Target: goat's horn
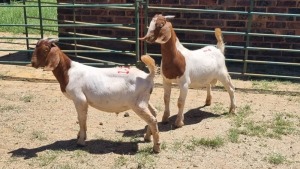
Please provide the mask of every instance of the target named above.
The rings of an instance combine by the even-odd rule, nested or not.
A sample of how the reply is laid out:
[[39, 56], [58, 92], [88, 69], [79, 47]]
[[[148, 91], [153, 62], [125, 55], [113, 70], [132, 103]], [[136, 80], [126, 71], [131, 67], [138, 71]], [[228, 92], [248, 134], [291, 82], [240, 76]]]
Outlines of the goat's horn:
[[168, 15], [164, 16], [166, 19], [176, 18], [175, 17], [175, 15]]
[[144, 41], [146, 40], [147, 37], [148, 39], [147, 35], [141, 38], [138, 38], [139, 40]]
[[50, 39], [49, 42], [51, 43], [55, 43], [59, 41], [58, 39]]

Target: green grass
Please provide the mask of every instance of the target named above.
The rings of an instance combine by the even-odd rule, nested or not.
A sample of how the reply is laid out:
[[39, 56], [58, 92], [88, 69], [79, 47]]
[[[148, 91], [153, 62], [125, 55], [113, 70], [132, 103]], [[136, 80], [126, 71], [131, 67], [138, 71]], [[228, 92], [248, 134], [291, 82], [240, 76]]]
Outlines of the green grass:
[[272, 125], [271, 123], [271, 127], [275, 136], [279, 138], [281, 138], [281, 135], [287, 135], [293, 133], [293, 131], [295, 131], [294, 125], [291, 121], [287, 119], [287, 117], [281, 114], [276, 114], [276, 115], [274, 119]]
[[59, 153], [54, 151], [46, 151], [48, 152], [44, 153], [43, 154], [38, 156], [37, 159], [36, 159], [40, 167], [44, 167], [47, 166], [53, 162], [54, 162], [57, 157], [58, 157]]
[[233, 122], [232, 128], [228, 131], [227, 136], [229, 141], [233, 143], [239, 143], [239, 135], [253, 136], [260, 137], [265, 137], [279, 139], [284, 135], [294, 134], [293, 133], [297, 134], [296, 126], [299, 124], [297, 124], [292, 123], [293, 119], [295, 120], [293, 121], [299, 121], [297, 116], [293, 116], [292, 114], [277, 113], [272, 120], [264, 121], [256, 121], [247, 119], [248, 116], [253, 113], [250, 106], [249, 105], [245, 105], [238, 109], [236, 115], [237, 116], [233, 116], [233, 118], [232, 122]]
[[202, 146], [213, 148], [217, 148], [223, 146], [225, 142], [224, 139], [220, 138], [222, 137], [217, 136], [217, 137], [211, 139], [209, 138], [202, 138], [198, 139], [194, 138], [191, 140], [192, 145], [199, 146], [201, 145]]
[[44, 132], [40, 131], [33, 131], [31, 135], [31, 140], [41, 140], [39, 141], [47, 140], [47, 137]]
[[[12, 3], [11, 7], [1, 7], [1, 4], [0, 7], [0, 23], [3, 24], [25, 24], [24, 13], [24, 9], [21, 7], [13, 7], [16, 5], [20, 5], [23, 3], [19, 2], [15, 2], [13, 3]], [[48, 19], [52, 19], [57, 20], [57, 8], [55, 7], [42, 7], [42, 17]], [[9, 32], [17, 34], [24, 33], [25, 31], [24, 26], [0, 26], [0, 32]], [[27, 15], [31, 17], [35, 17], [39, 16], [37, 0], [33, 0], [36, 2], [27, 2], [26, 5], [34, 5], [37, 7], [26, 7]], [[53, 31], [57, 31], [57, 27], [43, 27], [44, 29], [48, 29], [51, 31], [46, 31], [43, 33], [48, 34], [58, 34], [55, 32], [51, 32]], [[28, 17], [27, 23], [30, 24], [40, 24], [40, 20], [38, 19], [29, 19]], [[56, 25], [57, 23], [58, 22], [54, 21], [43, 20], [43, 24], [51, 24]], [[29, 29], [29, 33], [32, 34], [40, 34], [40, 31], [36, 29]], [[42, 0], [42, 2], [57, 2], [54, 0]], [[38, 28], [40, 27], [35, 27]]]
[[233, 128], [229, 130], [228, 137], [229, 141], [233, 143], [238, 143], [238, 141], [240, 133], [238, 129], [234, 128]]
[[252, 86], [254, 89], [269, 90], [276, 90], [278, 87], [278, 81], [271, 81], [265, 80], [262, 80], [258, 81], [252, 81]]
[[21, 96], [19, 100], [24, 102], [27, 103], [32, 101], [33, 97], [32, 95], [25, 95]]
[[130, 159], [126, 158], [123, 154], [122, 156], [120, 156], [114, 160], [114, 168], [123, 168], [121, 167], [126, 165], [126, 164], [129, 160]]
[[11, 105], [0, 105], [0, 112], [6, 112], [14, 110], [18, 109], [16, 108], [18, 107]]
[[151, 153], [152, 151], [152, 145], [148, 145], [150, 146], [147, 146], [139, 150], [135, 156], [135, 160], [138, 164], [137, 168], [155, 168], [156, 162], [155, 163], [156, 159], [155, 161], [155, 155]]
[[243, 106], [239, 111], [236, 116], [233, 120], [233, 127], [229, 130], [227, 134], [228, 138], [229, 141], [233, 143], [238, 143], [239, 141], [239, 135], [253, 136], [260, 137], [265, 137], [279, 139], [284, 135], [294, 134], [293, 133], [297, 134], [296, 126], [299, 124], [295, 124], [291, 121], [297, 121], [298, 117], [297, 116], [293, 116], [290, 114], [285, 114], [281, 113], [275, 114], [274, 118], [272, 120], [264, 121], [258, 121], [248, 120], [247, 117], [252, 111], [249, 106]]
[[270, 154], [267, 158], [267, 161], [272, 164], [278, 165], [284, 163], [286, 160], [286, 158], [282, 155], [278, 153], [274, 153]]
[[243, 123], [245, 118], [249, 115], [253, 113], [253, 111], [252, 111], [250, 106], [248, 105], [246, 105], [242, 107], [237, 110], [236, 116], [234, 116], [234, 120], [233, 120], [235, 127], [241, 127], [241, 126]]
[[264, 123], [258, 122], [251, 121], [244, 123], [244, 125], [245, 129], [243, 129], [239, 132], [242, 134], [250, 136], [254, 136], [261, 137], [265, 136], [268, 130], [268, 126]]
[[227, 111], [225, 107], [222, 103], [218, 103], [217, 101], [216, 105], [215, 103], [212, 108], [211, 108], [214, 113], [220, 114], [227, 113]]

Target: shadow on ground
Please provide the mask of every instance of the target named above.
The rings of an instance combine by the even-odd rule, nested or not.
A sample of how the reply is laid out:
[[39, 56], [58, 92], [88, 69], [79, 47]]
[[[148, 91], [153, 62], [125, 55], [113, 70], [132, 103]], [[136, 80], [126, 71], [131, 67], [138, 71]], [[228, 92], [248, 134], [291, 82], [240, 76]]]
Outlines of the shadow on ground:
[[[221, 115], [210, 113], [212, 112], [203, 111], [200, 109], [204, 107], [204, 106], [193, 109], [190, 109], [190, 110], [184, 113], [184, 120], [185, 126], [190, 125], [198, 124], [199, 123], [203, 120], [209, 118], [211, 118], [220, 117]], [[177, 115], [174, 115], [169, 118], [169, 122], [167, 123], [158, 122], [158, 127], [160, 132], [167, 132], [171, 130], [175, 130], [176, 128], [174, 125]], [[130, 130], [116, 131], [122, 133], [123, 133], [123, 137], [143, 137], [143, 135], [146, 131], [146, 125], [145, 128], [140, 130]], [[159, 122], [162, 119], [158, 119]]]
[[92, 154], [106, 154], [110, 153], [121, 154], [134, 154], [137, 152], [138, 148], [138, 142], [119, 142], [100, 139], [102, 140], [94, 140], [86, 141], [87, 146], [83, 147], [79, 147], [76, 143], [77, 139], [72, 139], [70, 140], [56, 141], [54, 143], [30, 149], [31, 148], [20, 148], [12, 151], [8, 153], [10, 153], [12, 157], [23, 157], [24, 159], [28, 159], [33, 158], [39, 156], [36, 154], [47, 150], [59, 151], [63, 150], [64, 151], [71, 151], [80, 150], [85, 151]]

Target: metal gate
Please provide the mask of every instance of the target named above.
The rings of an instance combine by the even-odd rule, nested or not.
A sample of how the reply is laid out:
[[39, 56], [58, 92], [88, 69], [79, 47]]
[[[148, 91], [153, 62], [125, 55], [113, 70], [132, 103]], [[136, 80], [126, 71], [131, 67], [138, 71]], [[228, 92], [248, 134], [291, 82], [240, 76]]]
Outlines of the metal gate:
[[[244, 51], [244, 56], [242, 56], [238, 59], [230, 58], [230, 52], [225, 53], [227, 65], [239, 66], [241, 68], [239, 70], [231, 69], [234, 71], [230, 71], [230, 66], [229, 67], [230, 74], [245, 76], [268, 77], [274, 78], [295, 79], [300, 79], [300, 63], [296, 61], [295, 62], [279, 61], [262, 60], [252, 59], [249, 58], [249, 51], [263, 51], [286, 52], [290, 52], [295, 54], [300, 58], [300, 49], [273, 48], [261, 47], [256, 46], [256, 47], [250, 45], [250, 37], [277, 37], [293, 39], [296, 41], [300, 42], [300, 35], [284, 35], [261, 33], [252, 33], [251, 31], [253, 16], [261, 15], [264, 16], [272, 16], [291, 17], [300, 18], [300, 14], [282, 13], [277, 13], [257, 12], [253, 11], [255, 0], [250, 0], [249, 5], [250, 7], [248, 11], [234, 11], [224, 10], [202, 9], [186, 8], [162, 7], [153, 5], [149, 5], [149, 0], [147, 0], [144, 6], [145, 10], [144, 10], [146, 18], [145, 19], [148, 24], [148, 17], [152, 17], [149, 13], [167, 13], [165, 14], [171, 13], [173, 14], [179, 12], [180, 14], [185, 13], [198, 13], [221, 14], [243, 14], [247, 16], [247, 20], [248, 22], [246, 30], [243, 32], [229, 31], [223, 31], [223, 35], [240, 35], [244, 36], [245, 40], [245, 45], [241, 46], [235, 45], [226, 45], [226, 49], [233, 51], [240, 50]], [[180, 33], [185, 32], [192, 32], [202, 34], [214, 34], [214, 29], [210, 30], [204, 30], [198, 29], [198, 30], [186, 28], [178, 28], [174, 27], [175, 32]], [[254, 71], [250, 72], [251, 68], [248, 66], [256, 67], [261, 66], [270, 66], [277, 70], [280, 74], [275, 74], [270, 71], [266, 71], [265, 73], [257, 73]], [[188, 48], [198, 48], [212, 44], [194, 43], [185, 42], [181, 40], [181, 43]], [[161, 57], [160, 52], [153, 50], [146, 50], [149, 45], [145, 44], [145, 52], [152, 56], [156, 56]], [[286, 69], [290, 70], [286, 73], [283, 73]], [[285, 65], [285, 69], [281, 68]], [[223, 40], [226, 42], [226, 39]]]
[[[242, 35], [245, 39], [245, 45], [227, 45], [225, 48], [231, 51], [239, 50], [243, 50], [243, 55], [239, 58], [230, 57], [230, 51], [226, 55], [226, 61], [229, 66], [230, 73], [234, 75], [267, 77], [291, 79], [300, 79], [300, 62], [260, 60], [251, 57], [250, 52], [255, 51], [259, 51], [290, 52], [300, 56], [300, 49], [291, 48], [269, 48], [249, 45], [252, 37], [279, 37], [300, 40], [300, 35], [282, 35], [251, 32], [251, 28], [253, 17], [257, 15], [291, 17], [299, 18], [300, 14], [255, 12], [253, 8], [255, 0], [249, 0], [250, 6], [249, 11], [201, 9], [189, 8], [175, 8], [150, 5], [148, 0], [135, 0], [134, 3], [110, 4], [101, 4], [81, 3], [74, 0], [70, 3], [63, 3], [49, 2], [49, 0], [24, 0], [17, 4], [1, 4], [0, 8], [9, 8], [14, 9], [19, 8], [23, 10], [24, 23], [12, 24], [4, 23], [0, 23], [0, 27], [19, 27], [24, 28], [24, 35], [20, 36], [13, 35], [13, 36], [0, 37], [0, 40], [12, 41], [16, 39], [25, 41], [26, 48], [22, 49], [2, 48], [0, 44], [0, 51], [19, 52], [24, 52], [30, 57], [37, 39], [48, 37], [59, 37], [60, 41], [59, 44], [66, 53], [74, 59], [81, 59], [80, 62], [96, 66], [135, 65], [139, 63], [140, 55], [146, 53], [160, 60], [159, 45], [155, 47], [142, 43], [141, 45], [137, 37], [141, 37], [146, 32], [149, 21], [148, 17], [152, 17], [153, 13], [167, 13], [171, 12], [189, 13], [230, 14], [242, 14], [247, 16], [247, 27], [244, 32], [230, 31], [223, 31], [223, 35]], [[83, 11], [90, 8], [109, 10], [120, 10], [118, 11], [128, 10], [132, 12], [134, 22], [126, 24], [122, 23], [100, 23], [80, 22], [75, 19], [81, 15], [77, 11]], [[114, 30], [130, 31], [135, 36], [129, 37], [125, 35], [116, 37], [101, 36], [82, 32], [80, 32], [80, 28], [98, 28], [96, 29], [108, 28]], [[274, 66], [278, 68], [287, 67], [291, 70], [285, 74], [268, 72], [263, 73], [252, 71], [252, 68], [256, 68], [262, 66]], [[56, 9], [56, 11], [65, 10], [71, 11], [71, 18], [60, 18], [60, 16], [53, 18], [47, 18], [44, 14], [46, 9]], [[191, 32], [201, 34], [210, 35], [214, 34], [213, 30], [194, 29], [186, 28], [175, 28], [175, 31], [179, 33]], [[106, 54], [114, 54], [121, 58], [124, 56], [131, 58], [132, 62], [114, 61], [97, 57]], [[180, 41], [188, 48], [199, 48], [209, 44]], [[26, 64], [30, 61], [2, 60], [0, 56], [0, 63], [5, 64]], [[132, 45], [126, 50], [119, 50], [114, 46], [126, 44]], [[88, 45], [99, 42], [103, 44], [111, 44], [110, 48], [98, 46]], [[38, 13], [33, 15], [28, 12], [33, 8], [37, 9]], [[30, 33], [31, 30], [39, 31], [34, 35]], [[83, 41], [88, 42], [87, 45], [80, 43]], [[230, 69], [237, 66], [240, 69]], [[64, 28], [68, 31], [59, 31]]]
[[[0, 9], [4, 7], [14, 9], [21, 8], [24, 19], [24, 23], [13, 24], [5, 23], [1, 23], [0, 27], [24, 27], [24, 35], [16, 35], [0, 37], [0, 40], [24, 40], [25, 49], [0, 48], [0, 51], [19, 52], [24, 52], [28, 55], [28, 59], [26, 61], [14, 60], [0, 60], [0, 63], [5, 64], [27, 64], [32, 53], [37, 40], [43, 38], [59, 38], [58, 46], [63, 46], [62, 51], [66, 53], [74, 59], [79, 59], [81, 63], [97, 66], [112, 66], [139, 63], [139, 42], [138, 38], [139, 26], [139, 1], [129, 4], [78, 4], [75, 0], [71, 3], [57, 3], [52, 0], [27, 0], [23, 0], [22, 3], [0, 5]], [[77, 16], [76, 11], [87, 9], [94, 8], [98, 10], [100, 9], [115, 10], [131, 10], [134, 14], [134, 24], [121, 24], [117, 23], [111, 24], [93, 23], [76, 21]], [[76, 31], [81, 28], [106, 28], [132, 31], [135, 36], [130, 38], [124, 37], [109, 37], [93, 35], [87, 33], [83, 33]], [[105, 48], [89, 45], [82, 45], [79, 41], [97, 42], [101, 41], [105, 42], [112, 41], [115, 43], [125, 43], [132, 44], [134, 47], [127, 50], [114, 50], [113, 47], [109, 48]], [[130, 63], [115, 62], [106, 60], [103, 60], [96, 57], [97, 55], [106, 54], [120, 54], [130, 56], [134, 61]], [[57, 17], [47, 18], [44, 14], [45, 9], [51, 9], [55, 16], [57, 11], [62, 11], [67, 10], [72, 11], [72, 18], [61, 18]], [[36, 15], [32, 15], [28, 11], [35, 9], [38, 11]], [[35, 30], [38, 35], [29, 34], [31, 30]], [[61, 29], [67, 29], [68, 31], [64, 32], [58, 31]], [[90, 55], [94, 57], [85, 56]]]

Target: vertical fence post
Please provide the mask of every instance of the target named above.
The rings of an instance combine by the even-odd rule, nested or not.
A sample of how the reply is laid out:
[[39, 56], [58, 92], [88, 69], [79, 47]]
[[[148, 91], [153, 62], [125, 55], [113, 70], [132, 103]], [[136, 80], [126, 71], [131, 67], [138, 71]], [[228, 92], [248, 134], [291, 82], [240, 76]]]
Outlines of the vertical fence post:
[[74, 35], [73, 33], [74, 41], [74, 54], [76, 58], [77, 56], [77, 43], [76, 36], [77, 38], [76, 31], [76, 11], [75, 6], [76, 0], [74, 0], [72, 1], [73, 5], [73, 22], [74, 26], [73, 29]]
[[39, 15], [40, 25], [40, 31], [41, 37], [43, 40], [44, 36], [43, 28], [42, 13], [41, 4], [41, 0], [38, 0]]
[[[28, 24], [27, 19], [27, 14], [26, 5], [25, 7], [26, 3], [25, 5], [26, 0], [23, 0], [23, 6], [24, 4], [23, 10], [24, 16], [24, 20], [25, 28], [24, 26], [25, 29], [26, 43], [27, 50], [29, 50], [29, 42], [28, 35], [28, 31], [27, 22]], [[27, 57], [30, 58], [30, 54], [31, 53], [27, 52]]]
[[[143, 30], [144, 28], [144, 33], [148, 32], [147, 31], [148, 19], [148, 8], [149, 0], [145, 0], [147, 1], [144, 3], [144, 26]], [[144, 54], [148, 53], [147, 52], [147, 43], [143, 43], [144, 45]], [[144, 36], [143, 34], [142, 36]]]
[[247, 71], [247, 64], [249, 49], [248, 49], [250, 42], [250, 37], [249, 33], [251, 32], [252, 22], [253, 13], [252, 15], [254, 4], [254, 0], [250, 0], [250, 7], [248, 13], [248, 21], [247, 25], [246, 38], [246, 44], [244, 48], [245, 48], [245, 55], [243, 61], [244, 62], [242, 75], [246, 75], [245, 74]]
[[135, 47], [136, 59], [137, 65], [139, 64], [140, 60], [139, 39], [138, 40], [139, 36], [139, 25], [140, 27], [139, 22], [139, 8], [141, 0], [136, 0], [135, 3], [135, 30], [136, 28], [135, 32], [136, 32], [135, 38], [136, 44], [135, 42]]

